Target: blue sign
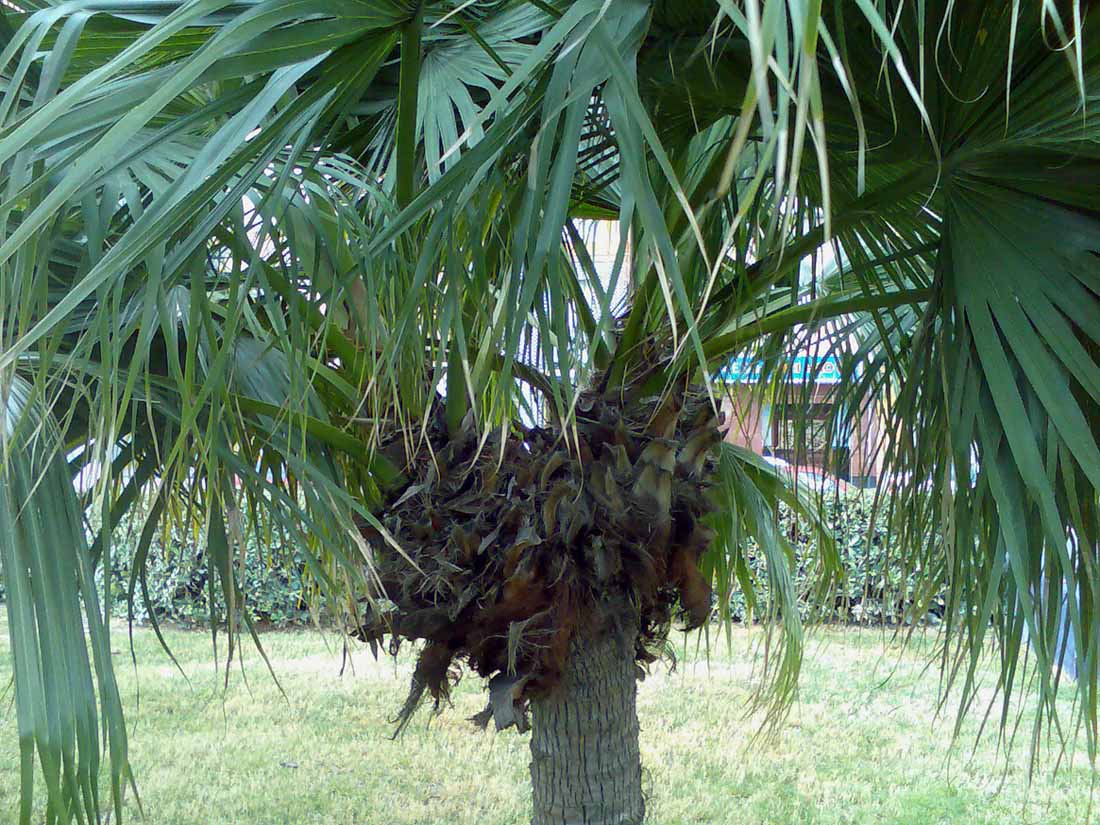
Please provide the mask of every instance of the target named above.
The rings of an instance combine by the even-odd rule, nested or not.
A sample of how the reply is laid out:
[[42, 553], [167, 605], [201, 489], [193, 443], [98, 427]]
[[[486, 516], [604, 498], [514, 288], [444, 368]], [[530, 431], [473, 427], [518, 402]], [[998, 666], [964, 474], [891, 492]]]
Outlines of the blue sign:
[[[842, 374], [839, 359], [832, 355], [814, 357], [805, 355], [794, 356], [789, 363], [789, 379], [796, 383], [804, 383], [809, 379], [818, 384], [836, 384], [840, 382]], [[732, 359], [727, 366], [719, 372], [718, 380], [734, 383], [756, 383], [760, 381], [763, 365], [759, 359], [738, 356]]]

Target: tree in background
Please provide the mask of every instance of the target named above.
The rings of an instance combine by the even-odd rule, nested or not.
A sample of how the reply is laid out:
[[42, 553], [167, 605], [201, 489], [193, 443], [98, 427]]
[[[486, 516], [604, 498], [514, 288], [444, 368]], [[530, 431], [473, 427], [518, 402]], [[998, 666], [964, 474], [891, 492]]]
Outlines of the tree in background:
[[[488, 678], [490, 702], [480, 721], [525, 727], [531, 710], [535, 823], [642, 821], [634, 678], [676, 619], [697, 627], [737, 584], [752, 593], [744, 549], [750, 537], [768, 556], [769, 614], [778, 630], [760, 700], [778, 714], [792, 699], [802, 649], [788, 543], [774, 526], [780, 500], [812, 516], [814, 505], [749, 453], [719, 443], [710, 376], [738, 352], [761, 360], [770, 387], [782, 385], [786, 353], [816, 335], [842, 357], [844, 410], [891, 399], [884, 459], [898, 487], [892, 514], [902, 559], [929, 598], [945, 591], [943, 665], [966, 710], [975, 697], [974, 668], [991, 641], [998, 648], [1003, 727], [1023, 672], [1026, 626], [1044, 723], [1065, 734], [1055, 703], [1065, 638], [1079, 653], [1076, 718], [1096, 754], [1100, 283], [1095, 100], [1100, 51], [1087, 35], [1097, 13], [1082, 2], [854, 2], [561, 0], [25, 3], [2, 17], [0, 256], [0, 410], [4, 410], [0, 537], [23, 761], [23, 823], [31, 820], [35, 755], [47, 787], [47, 821], [97, 820], [102, 746], [117, 815], [131, 773], [95, 568], [112, 554], [112, 527], [139, 501], [146, 509], [128, 597], [141, 598], [145, 554], [157, 530], [170, 523], [204, 531], [211, 575], [228, 605], [227, 658], [248, 626], [235, 564], [245, 529], [276, 530], [302, 543], [316, 586], [361, 637], [424, 640], [403, 719], [426, 693], [443, 701], [457, 662]], [[587, 219], [617, 221], [621, 240], [611, 273], [596, 271], [582, 228]], [[822, 599], [837, 564], [826, 540], [819, 561]], [[81, 515], [92, 510], [104, 527], [88, 542]]]

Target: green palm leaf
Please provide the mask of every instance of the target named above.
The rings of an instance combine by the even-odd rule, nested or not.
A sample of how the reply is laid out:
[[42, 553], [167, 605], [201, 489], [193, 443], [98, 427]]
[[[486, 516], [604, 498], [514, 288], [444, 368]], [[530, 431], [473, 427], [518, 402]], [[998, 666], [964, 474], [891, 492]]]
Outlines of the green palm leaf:
[[126, 732], [111, 663], [109, 629], [94, 584], [92, 564], [79, 507], [54, 423], [37, 410], [30, 385], [15, 376], [5, 383], [1, 436], [4, 484], [0, 488], [0, 571], [3, 575], [13, 660], [21, 761], [21, 822], [31, 822], [36, 755], [47, 787], [46, 822], [98, 819], [101, 743], [108, 744], [111, 804], [120, 815], [124, 782], [129, 779]]
[[[111, 561], [111, 525], [146, 496], [152, 500], [144, 535], [173, 519], [207, 533], [227, 604], [239, 607], [227, 510], [240, 506], [303, 538], [316, 581], [353, 614], [387, 542], [366, 548], [360, 526], [385, 534], [378, 513], [443, 406], [447, 432], [506, 432], [525, 416], [552, 424], [576, 447], [578, 406], [590, 384], [621, 406], [659, 410], [684, 387], [704, 384], [735, 353], [761, 357], [767, 372], [757, 392], [786, 398], [785, 356], [817, 341], [842, 357], [838, 410], [890, 406], [884, 457], [899, 488], [891, 506], [905, 567], [920, 574], [925, 599], [947, 587], [945, 668], [969, 707], [977, 661], [993, 638], [1002, 659], [1002, 724], [1031, 639], [1045, 720], [1056, 719], [1058, 645], [1068, 631], [1082, 655], [1078, 713], [1097, 752], [1096, 576], [1100, 311], [1094, 107], [1100, 49], [1087, 34], [1097, 12], [1038, 0], [1008, 3], [626, 2], [196, 2], [26, 3], [0, 26], [0, 160], [6, 171], [0, 206], [0, 386], [8, 413], [0, 511], [27, 785], [37, 747], [53, 819], [98, 817], [96, 712], [107, 718], [115, 807], [119, 807], [126, 751], [89, 567]], [[782, 651], [769, 669], [773, 710], [793, 697], [801, 641], [785, 546], [771, 516], [780, 501], [813, 519], [814, 507], [748, 456], [724, 448], [714, 482], [725, 518], [701, 570], [721, 595], [748, 580], [743, 543], [751, 536], [767, 554]], [[612, 277], [598, 270], [581, 221], [595, 216], [618, 222]], [[108, 525], [89, 549], [79, 512], [94, 501]], [[88, 660], [77, 606], [82, 596], [94, 655]], [[79, 498], [66, 472], [93, 480]], [[836, 564], [821, 559], [822, 595]], [[63, 637], [40, 617], [62, 616]]]

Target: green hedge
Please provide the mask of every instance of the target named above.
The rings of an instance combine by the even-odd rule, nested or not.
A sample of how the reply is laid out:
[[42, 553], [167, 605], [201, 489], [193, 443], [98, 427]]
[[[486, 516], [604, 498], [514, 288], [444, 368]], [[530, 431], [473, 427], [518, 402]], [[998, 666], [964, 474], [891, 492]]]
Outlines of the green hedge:
[[[840, 564], [840, 574], [824, 601], [815, 587], [820, 578], [820, 554], [816, 535], [784, 506], [780, 507], [779, 526], [795, 551], [796, 575], [802, 617], [808, 621], [885, 623], [890, 624], [911, 620], [914, 601], [918, 596], [917, 573], [906, 569], [899, 561], [897, 544], [888, 525], [888, 501], [882, 500], [875, 511], [873, 491], [855, 490], [838, 495], [827, 495], [818, 507], [833, 536]], [[751, 542], [746, 550], [749, 569], [753, 572], [759, 604], [767, 604], [768, 583], [763, 555]], [[731, 615], [734, 621], [743, 622], [748, 618], [744, 592], [735, 592], [731, 598]], [[919, 620], [935, 622], [942, 613], [944, 601], [941, 595], [931, 599], [929, 611]]]
[[[138, 591], [133, 607], [135, 622], [146, 623], [151, 609], [158, 619], [194, 626], [208, 626], [211, 618], [209, 575], [203, 555], [200, 551], [193, 553], [158, 554], [148, 565], [148, 606]], [[277, 627], [285, 627], [309, 622], [308, 603], [302, 581], [302, 564], [299, 557], [279, 547], [273, 559], [270, 550], [262, 555], [254, 550], [249, 550], [239, 581], [242, 591], [247, 594], [244, 607], [253, 621]], [[118, 617], [127, 617], [131, 560], [125, 557], [112, 567], [113, 614]], [[226, 607], [220, 584], [215, 583], [213, 594], [216, 620], [221, 623], [226, 615]]]
[[[171, 532], [166, 536], [158, 536], [151, 545], [147, 565], [148, 605], [142, 598], [140, 583], [137, 587], [132, 611], [136, 622], [146, 624], [152, 611], [158, 620], [190, 626], [209, 626], [212, 596], [216, 622], [224, 622], [226, 607], [220, 584], [216, 577], [211, 588], [211, 574], [203, 545], [194, 536]], [[308, 601], [310, 590], [304, 579], [304, 560], [290, 544], [275, 537], [264, 541], [261, 549], [256, 536], [246, 536], [246, 549], [243, 566], [237, 561], [238, 582], [246, 595], [245, 608], [252, 621], [276, 627], [284, 627], [307, 623], [309, 619]], [[128, 593], [137, 538], [124, 524], [112, 550], [111, 583], [113, 616], [124, 618], [128, 615]], [[102, 593], [102, 572], [100, 568], [100, 589]]]
[[[215, 619], [220, 625], [226, 619], [226, 606], [219, 580], [210, 586], [211, 575], [201, 536], [173, 530], [155, 535], [148, 552], [146, 583], [149, 603], [143, 597], [140, 583], [136, 583], [133, 616], [136, 623], [145, 624], [151, 611], [158, 620], [189, 626], [210, 626], [212, 599]], [[244, 562], [236, 561], [239, 586], [246, 595], [244, 607], [249, 618], [260, 624], [281, 628], [311, 622], [309, 604], [313, 591], [306, 576], [304, 558], [291, 543], [275, 535], [258, 540], [254, 531], [246, 531]], [[112, 551], [111, 577], [112, 615], [120, 619], [128, 616], [128, 593], [141, 524], [138, 519], [125, 519], [116, 531]], [[101, 565], [96, 572], [98, 593], [104, 593], [103, 570]], [[4, 601], [3, 579], [0, 575], [0, 604]], [[89, 525], [89, 541], [96, 531], [95, 525]]]
[[[804, 618], [814, 621], [897, 623], [906, 619], [915, 594], [915, 577], [901, 568], [882, 507], [872, 523], [872, 493], [856, 491], [825, 499], [821, 510], [834, 534], [842, 569], [840, 581], [823, 606], [810, 594], [817, 577], [819, 554], [815, 535], [784, 507], [779, 513], [779, 525], [795, 550], [797, 579]], [[205, 552], [193, 536], [174, 533], [154, 539], [148, 562], [149, 606], [138, 595], [134, 607], [135, 621], [146, 623], [151, 609], [159, 620], [194, 626], [209, 624], [211, 591]], [[308, 602], [310, 592], [301, 555], [287, 543], [274, 538], [260, 548], [250, 536], [240, 581], [252, 620], [281, 628], [310, 622]], [[136, 538], [124, 524], [116, 540], [112, 570], [113, 615], [127, 617], [127, 597]], [[763, 555], [750, 543], [746, 559], [757, 583], [758, 604], [766, 604], [768, 585]], [[731, 615], [735, 622], [748, 619], [744, 594], [736, 591], [731, 598]], [[220, 587], [213, 587], [215, 616], [224, 621], [225, 606]], [[934, 620], [943, 600], [934, 600], [930, 618]]]

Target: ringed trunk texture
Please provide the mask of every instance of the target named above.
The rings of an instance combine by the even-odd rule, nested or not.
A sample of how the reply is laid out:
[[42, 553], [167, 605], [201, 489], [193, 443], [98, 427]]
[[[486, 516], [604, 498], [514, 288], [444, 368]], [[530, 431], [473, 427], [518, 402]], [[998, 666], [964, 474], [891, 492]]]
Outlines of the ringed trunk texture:
[[644, 820], [645, 805], [642, 792], [635, 677], [634, 638], [620, 631], [594, 637], [574, 637], [563, 682], [550, 697], [532, 702], [531, 771], [534, 803], [532, 825], [636, 825]]

